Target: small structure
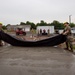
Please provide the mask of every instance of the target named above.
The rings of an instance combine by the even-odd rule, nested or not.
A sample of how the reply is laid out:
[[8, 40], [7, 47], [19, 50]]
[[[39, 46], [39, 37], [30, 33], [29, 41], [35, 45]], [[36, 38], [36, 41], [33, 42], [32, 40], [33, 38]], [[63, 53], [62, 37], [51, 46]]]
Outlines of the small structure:
[[37, 29], [37, 34], [42, 34], [40, 35], [45, 34], [47, 35], [48, 34], [53, 34], [54, 32], [54, 26], [38, 26]]
[[14, 31], [18, 28], [22, 28], [24, 31], [29, 32], [31, 28], [31, 25], [8, 25], [7, 28], [8, 31]]
[[75, 27], [71, 28], [72, 35], [73, 33], [75, 36]]
[[8, 25], [7, 28], [8, 31], [15, 31], [17, 27], [17, 25]]
[[24, 31], [29, 32], [31, 28], [31, 25], [18, 25], [17, 28], [22, 28]]

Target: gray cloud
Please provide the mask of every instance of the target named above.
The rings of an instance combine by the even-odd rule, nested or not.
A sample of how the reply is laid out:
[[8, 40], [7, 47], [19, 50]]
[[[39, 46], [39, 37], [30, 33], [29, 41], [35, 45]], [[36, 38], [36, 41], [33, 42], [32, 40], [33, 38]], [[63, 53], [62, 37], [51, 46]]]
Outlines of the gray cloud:
[[53, 20], [57, 20], [61, 22], [68, 21], [69, 14], [70, 15], [72, 15], [72, 22], [74, 22], [75, 16], [75, 9], [74, 11], [75, 3], [74, 5], [75, 1], [73, 0], [0, 0], [0, 21], [4, 23], [2, 24], [10, 24], [8, 23], [12, 24], [16, 24], [21, 22], [21, 21], [25, 22], [27, 21], [31, 21], [35, 23], [40, 22], [38, 21], [43, 20], [47, 22], [52, 22]]

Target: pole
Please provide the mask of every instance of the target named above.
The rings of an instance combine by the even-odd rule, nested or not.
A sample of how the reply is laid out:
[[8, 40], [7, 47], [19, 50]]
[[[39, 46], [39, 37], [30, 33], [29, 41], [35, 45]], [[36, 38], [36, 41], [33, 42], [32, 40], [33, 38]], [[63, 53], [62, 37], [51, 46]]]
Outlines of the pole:
[[71, 22], [71, 16], [73, 15], [69, 15], [69, 25]]

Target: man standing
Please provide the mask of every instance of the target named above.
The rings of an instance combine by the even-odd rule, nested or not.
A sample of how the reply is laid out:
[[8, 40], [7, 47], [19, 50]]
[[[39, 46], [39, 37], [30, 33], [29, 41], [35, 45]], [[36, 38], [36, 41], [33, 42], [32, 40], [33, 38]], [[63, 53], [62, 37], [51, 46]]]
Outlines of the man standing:
[[[0, 23], [0, 31], [2, 31], [2, 23]], [[0, 46], [4, 45], [2, 44], [2, 40], [0, 40]]]
[[66, 48], [64, 49], [69, 50], [69, 46], [70, 47], [70, 51], [73, 52], [73, 48], [71, 35], [72, 35], [71, 31], [71, 27], [70, 27], [68, 22], [65, 22], [64, 25], [65, 26], [64, 30], [62, 34], [67, 36], [65, 37], [67, 38], [65, 44], [66, 42]]

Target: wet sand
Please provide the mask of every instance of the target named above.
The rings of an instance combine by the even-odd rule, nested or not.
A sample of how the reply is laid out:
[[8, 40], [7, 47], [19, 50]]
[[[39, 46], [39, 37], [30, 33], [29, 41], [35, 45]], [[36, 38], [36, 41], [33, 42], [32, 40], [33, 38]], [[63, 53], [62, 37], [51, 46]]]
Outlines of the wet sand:
[[75, 55], [74, 55], [71, 53], [60, 48], [54, 47], [19, 47], [9, 46], [10, 45], [6, 46], [0, 47], [0, 75], [75, 75]]

